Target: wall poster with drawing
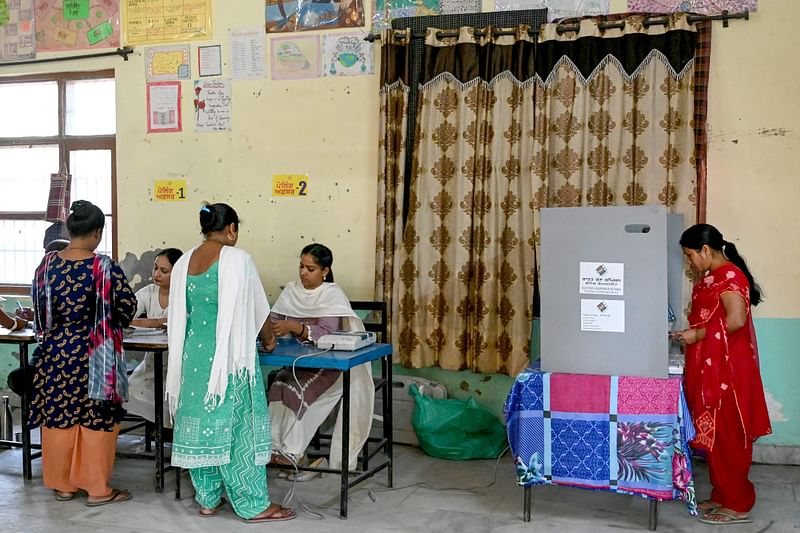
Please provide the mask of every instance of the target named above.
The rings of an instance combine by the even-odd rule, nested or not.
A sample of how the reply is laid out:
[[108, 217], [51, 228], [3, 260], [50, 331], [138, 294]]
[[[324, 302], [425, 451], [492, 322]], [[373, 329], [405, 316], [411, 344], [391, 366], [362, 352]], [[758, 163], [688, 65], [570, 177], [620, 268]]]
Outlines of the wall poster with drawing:
[[265, 11], [266, 33], [272, 33], [330, 29], [348, 27], [360, 27], [364, 25], [364, 17], [363, 0], [341, 0], [337, 1], [329, 0], [265, 0]]

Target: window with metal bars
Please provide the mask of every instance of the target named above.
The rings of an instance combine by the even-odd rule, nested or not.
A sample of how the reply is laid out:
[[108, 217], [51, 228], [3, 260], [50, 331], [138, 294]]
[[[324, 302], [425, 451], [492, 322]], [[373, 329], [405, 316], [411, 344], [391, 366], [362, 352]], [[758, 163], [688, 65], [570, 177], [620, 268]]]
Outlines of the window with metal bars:
[[67, 171], [71, 176], [71, 200], [86, 199], [99, 206], [106, 215], [106, 228], [98, 252], [116, 256], [116, 236], [115, 214], [116, 200], [115, 146], [116, 142], [116, 95], [113, 69], [104, 71], [44, 74], [0, 78], [0, 199], [0, 290], [5, 293], [28, 293], [34, 270], [43, 256], [45, 231], [52, 225], [45, 218], [49, 195], [51, 174]]

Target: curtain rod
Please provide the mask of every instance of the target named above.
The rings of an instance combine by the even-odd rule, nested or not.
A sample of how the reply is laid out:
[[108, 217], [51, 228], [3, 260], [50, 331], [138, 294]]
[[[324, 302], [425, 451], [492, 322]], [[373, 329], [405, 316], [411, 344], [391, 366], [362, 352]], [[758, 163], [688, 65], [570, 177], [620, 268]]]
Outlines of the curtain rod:
[[56, 57], [40, 59], [4, 62], [0, 63], [0, 67], [5, 66], [35, 64], [62, 61], [77, 60], [82, 59], [115, 56], [121, 56], [126, 62], [128, 59], [128, 55], [133, 53], [133, 47], [127, 46], [122, 48], [118, 48], [114, 51], [103, 52], [91, 54]]
[[[689, 24], [709, 20], [723, 20], [723, 27], [728, 27], [728, 20], [733, 19], [749, 20], [749, 11], [745, 10], [738, 13], [730, 13], [726, 10], [718, 15], [688, 15], [687, 20]], [[644, 18], [643, 24], [646, 28], [653, 25], [666, 25], [669, 21], [669, 15], [653, 15]], [[600, 22], [597, 27], [601, 30], [616, 28], [622, 30], [625, 26], [625, 20]], [[559, 34], [579, 30], [580, 23], [559, 23], [556, 30]], [[458, 30], [436, 31], [436, 38], [440, 39], [459, 36]], [[371, 33], [364, 37], [364, 41], [373, 42], [381, 39], [381, 33]], [[492, 32], [495, 36], [517, 34], [516, 30], [496, 30]], [[420, 39], [425, 37], [425, 33], [411, 33], [412, 39]], [[528, 29], [528, 35], [533, 36], [539, 33], [538, 29]], [[484, 36], [486, 32], [476, 28], [475, 35], [479, 37]], [[398, 34], [395, 38], [404, 39], [403, 34]]]

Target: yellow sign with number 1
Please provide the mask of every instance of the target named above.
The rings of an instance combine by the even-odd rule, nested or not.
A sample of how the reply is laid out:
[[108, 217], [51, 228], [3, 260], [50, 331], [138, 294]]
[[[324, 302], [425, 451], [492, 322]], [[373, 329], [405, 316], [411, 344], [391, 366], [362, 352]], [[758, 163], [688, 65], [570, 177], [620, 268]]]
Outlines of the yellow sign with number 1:
[[308, 175], [295, 175], [289, 174], [281, 175], [273, 174], [272, 193], [273, 197], [303, 197], [308, 195], [308, 184], [309, 180]]
[[183, 201], [187, 201], [187, 180], [183, 179], [179, 180], [154, 180], [153, 193], [153, 200], [166, 202]]

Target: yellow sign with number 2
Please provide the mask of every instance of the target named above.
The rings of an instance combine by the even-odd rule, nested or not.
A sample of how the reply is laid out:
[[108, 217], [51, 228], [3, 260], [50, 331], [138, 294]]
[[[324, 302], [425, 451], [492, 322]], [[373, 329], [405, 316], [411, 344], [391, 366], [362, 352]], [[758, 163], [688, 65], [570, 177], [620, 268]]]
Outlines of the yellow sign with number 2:
[[273, 174], [272, 193], [273, 197], [302, 197], [308, 195], [308, 175], [293, 175], [287, 174], [283, 175]]

